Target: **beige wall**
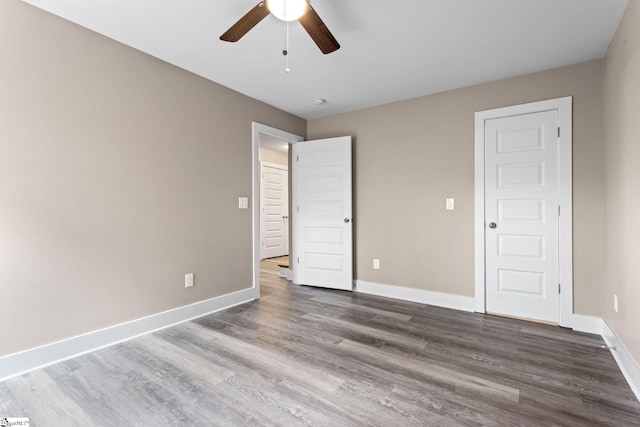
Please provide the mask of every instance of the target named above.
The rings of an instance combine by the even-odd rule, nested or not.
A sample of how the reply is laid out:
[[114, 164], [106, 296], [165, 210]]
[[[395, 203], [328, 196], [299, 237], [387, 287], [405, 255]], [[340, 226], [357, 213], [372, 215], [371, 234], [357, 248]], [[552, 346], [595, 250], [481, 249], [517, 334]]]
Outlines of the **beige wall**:
[[[600, 126], [602, 61], [596, 61], [306, 122], [15, 0], [0, 1], [0, 82], [4, 90], [0, 98], [0, 236], [0, 296], [4, 320], [0, 324], [0, 356], [251, 286], [251, 210], [237, 210], [237, 197], [251, 194], [251, 120], [312, 138], [353, 135], [357, 279], [469, 296], [473, 296], [473, 115], [475, 111], [570, 95], [574, 96], [574, 188], [575, 306], [578, 313], [602, 316], [604, 272], [604, 177]], [[632, 4], [605, 61], [604, 91], [607, 138], [608, 182], [609, 254], [606, 297], [607, 319], [639, 358], [640, 346], [631, 328], [640, 321], [628, 306], [638, 298], [636, 241], [623, 237], [640, 233], [632, 215], [637, 208], [631, 159], [638, 149], [632, 142], [638, 131], [638, 30], [629, 23], [638, 21], [638, 4]], [[182, 278], [185, 272], [196, 272], [196, 286], [185, 291]], [[612, 292], [621, 298], [621, 314], [610, 313]], [[446, 197], [456, 198], [456, 211], [444, 210]], [[374, 272], [370, 260], [380, 257], [383, 268]]]
[[[0, 234], [0, 301], [3, 310], [0, 325], [0, 356], [252, 286], [251, 210], [237, 210], [237, 197], [251, 195], [251, 121], [256, 121], [297, 134], [305, 135], [306, 122], [15, 0], [1, 0], [0, 5]], [[195, 272], [196, 287], [184, 289], [184, 273]]]
[[[604, 61], [603, 84], [604, 135], [606, 166], [606, 203], [605, 207], [606, 223], [606, 285], [604, 295], [604, 317], [640, 366], [640, 311], [637, 306], [640, 301], [640, 110], [640, 24], [640, 2], [631, 0], [615, 36], [610, 45]], [[613, 311], [613, 293], [618, 296], [619, 313]]]
[[[307, 131], [309, 139], [346, 135], [354, 136], [354, 158], [356, 277], [361, 280], [469, 296], [474, 296], [474, 248], [473, 244], [474, 194], [474, 112], [511, 105], [567, 96], [574, 96], [574, 245], [575, 311], [582, 314], [602, 316], [603, 248], [603, 176], [600, 120], [601, 116], [601, 60], [585, 63], [367, 109], [309, 121]], [[445, 198], [455, 198], [456, 210], [445, 211]], [[372, 258], [381, 259], [381, 270], [372, 270]]]
[[287, 166], [288, 168], [288, 152], [286, 153], [281, 152], [269, 149], [259, 148], [259, 155], [260, 161], [272, 163], [280, 165]]

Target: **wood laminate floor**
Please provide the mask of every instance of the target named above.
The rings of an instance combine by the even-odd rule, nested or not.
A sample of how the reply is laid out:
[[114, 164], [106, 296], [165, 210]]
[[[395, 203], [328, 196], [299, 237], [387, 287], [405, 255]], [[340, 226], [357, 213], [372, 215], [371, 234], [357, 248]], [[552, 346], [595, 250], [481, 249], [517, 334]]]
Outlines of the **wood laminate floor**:
[[296, 286], [277, 276], [278, 259], [264, 261], [261, 266], [262, 299], [157, 332], [0, 383], [0, 416], [30, 416], [31, 426], [342, 426], [640, 426], [640, 406], [600, 337], [559, 328], [352, 293]]

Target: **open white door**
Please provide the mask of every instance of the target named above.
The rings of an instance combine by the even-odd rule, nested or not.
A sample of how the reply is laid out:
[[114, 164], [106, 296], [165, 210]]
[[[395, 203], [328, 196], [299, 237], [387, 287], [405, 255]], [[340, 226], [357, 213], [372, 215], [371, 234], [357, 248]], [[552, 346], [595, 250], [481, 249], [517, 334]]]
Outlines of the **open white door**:
[[293, 256], [289, 263], [293, 268], [293, 283], [345, 290], [352, 290], [353, 277], [352, 220], [352, 171], [351, 136], [301, 142], [292, 144], [293, 201]]

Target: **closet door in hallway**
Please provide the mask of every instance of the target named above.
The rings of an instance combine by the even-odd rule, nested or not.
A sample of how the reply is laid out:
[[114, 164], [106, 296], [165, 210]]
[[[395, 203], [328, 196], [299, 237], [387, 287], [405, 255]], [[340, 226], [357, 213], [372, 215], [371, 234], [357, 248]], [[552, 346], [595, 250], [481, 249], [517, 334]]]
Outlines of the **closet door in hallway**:
[[260, 259], [270, 258], [288, 255], [288, 171], [286, 166], [261, 162], [260, 183], [260, 215], [261, 219], [260, 228], [261, 236]]

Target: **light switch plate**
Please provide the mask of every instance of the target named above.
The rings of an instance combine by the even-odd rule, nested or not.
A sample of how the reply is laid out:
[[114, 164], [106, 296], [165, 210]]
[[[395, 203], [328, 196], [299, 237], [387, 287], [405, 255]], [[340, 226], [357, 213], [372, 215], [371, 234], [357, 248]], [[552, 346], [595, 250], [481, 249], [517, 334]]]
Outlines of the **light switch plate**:
[[454, 210], [454, 199], [452, 198], [447, 198], [446, 201], [446, 209], [449, 210]]
[[248, 209], [248, 198], [246, 197], [239, 197], [238, 200], [238, 207], [241, 209]]
[[185, 288], [193, 287], [194, 285], [194, 273], [189, 273], [185, 274]]

